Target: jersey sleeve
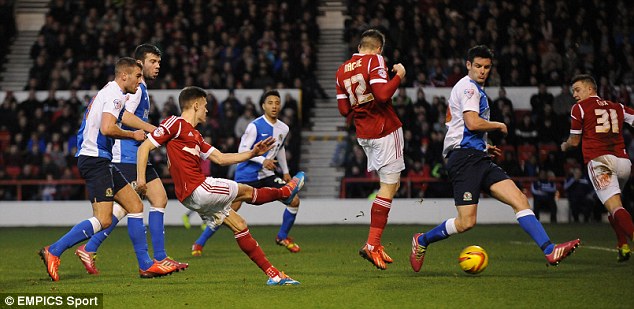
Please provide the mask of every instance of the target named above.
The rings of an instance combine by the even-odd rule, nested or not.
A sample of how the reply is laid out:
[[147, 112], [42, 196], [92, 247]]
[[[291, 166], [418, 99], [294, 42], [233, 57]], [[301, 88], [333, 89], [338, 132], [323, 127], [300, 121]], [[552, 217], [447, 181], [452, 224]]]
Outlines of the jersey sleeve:
[[634, 126], [634, 109], [631, 108], [623, 105], [622, 103], [621, 105], [623, 108], [624, 118], [624, 122], [629, 124], [630, 126]]
[[200, 152], [200, 157], [204, 160], [206, 160], [211, 154], [215, 149], [215, 148], [204, 140], [200, 134], [199, 136]]
[[[251, 150], [256, 141], [257, 135], [257, 129], [253, 122], [248, 124], [248, 125], [241, 139], [239, 147], [238, 152], [243, 152]], [[265, 157], [263, 156], [258, 156], [250, 159], [250, 161], [257, 162], [255, 163], [263, 164]]]
[[471, 83], [468, 83], [468, 86], [459, 94], [462, 107], [462, 112], [473, 111], [479, 113], [480, 109], [480, 99], [481, 95], [475, 84]]
[[338, 104], [338, 109], [341, 115], [345, 117], [349, 115], [351, 110], [350, 101], [348, 97], [347, 91], [344, 86], [340, 80], [341, 68], [337, 71], [336, 78], [336, 90], [337, 92], [336, 96]]
[[121, 116], [123, 111], [124, 105], [124, 103], [120, 97], [112, 96], [106, 96], [104, 99], [103, 113], [109, 113], [116, 117], [118, 120]]
[[369, 82], [370, 85], [377, 84], [377, 83], [384, 84], [388, 82], [388, 78], [387, 69], [385, 64], [384, 59], [381, 55], [374, 55], [370, 59], [368, 64]]
[[578, 135], [582, 134], [583, 130], [583, 123], [582, 125], [584, 113], [580, 105], [578, 104], [574, 104], [571, 110], [571, 124], [570, 133], [573, 134], [578, 134]]
[[125, 110], [126, 110], [131, 113], [134, 114], [136, 110], [140, 103], [142, 96], [142, 90], [140, 86], [138, 86], [136, 92], [137, 93], [131, 94], [129, 95], [128, 99], [125, 103]]
[[152, 133], [147, 134], [148, 139], [155, 145], [153, 146], [159, 147], [164, 144], [171, 139], [178, 136], [179, 132], [180, 134], [181, 122], [174, 116], [165, 119]]

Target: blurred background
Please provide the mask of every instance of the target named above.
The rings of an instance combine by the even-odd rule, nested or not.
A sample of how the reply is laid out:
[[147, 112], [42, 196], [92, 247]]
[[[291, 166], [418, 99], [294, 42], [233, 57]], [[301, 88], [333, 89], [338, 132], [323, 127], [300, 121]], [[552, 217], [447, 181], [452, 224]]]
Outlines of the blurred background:
[[[551, 198], [570, 201], [569, 221], [602, 221], [603, 209], [587, 180], [580, 151], [561, 153], [558, 145], [568, 137], [570, 108], [574, 102], [568, 84], [574, 74], [589, 73], [599, 82], [599, 96], [631, 107], [634, 99], [634, 5], [633, 1], [566, 0], [549, 1], [461, 0], [364, 0], [211, 1], [189, 0], [157, 1], [0, 0], [0, 201], [52, 201], [85, 199], [85, 188], [75, 165], [76, 136], [86, 105], [99, 89], [113, 78], [115, 60], [122, 56], [131, 56], [136, 46], [145, 42], [157, 45], [163, 53], [159, 78], [147, 82], [152, 104], [150, 120], [155, 125], [171, 114], [179, 114], [177, 99], [179, 89], [193, 84], [209, 90], [208, 121], [198, 129], [222, 152], [235, 152], [247, 123], [260, 115], [259, 103], [263, 90], [282, 89], [284, 109], [280, 117], [291, 129], [286, 148], [291, 174], [304, 169], [309, 177], [301, 198], [368, 198], [378, 189], [378, 177], [366, 172], [366, 157], [356, 142], [355, 128], [339, 115], [335, 95], [335, 70], [356, 51], [360, 33], [369, 28], [381, 29], [387, 39], [383, 54], [388, 65], [402, 63], [408, 72], [392, 102], [404, 126], [406, 168], [398, 198], [447, 198], [452, 197], [441, 154], [445, 129], [446, 100], [453, 85], [466, 74], [465, 59], [468, 47], [486, 43], [497, 55], [487, 85], [492, 120], [505, 122], [509, 129], [508, 136], [490, 134], [491, 142], [503, 149], [504, 155], [496, 160], [529, 196], [539, 198], [542, 184], [551, 182], [558, 188]], [[166, 185], [170, 198], [175, 198], [164, 152], [154, 151], [151, 159]], [[233, 178], [233, 168], [206, 164], [203, 172], [214, 177]], [[628, 183], [623, 195], [625, 207], [632, 212], [634, 187]], [[623, 131], [630, 156], [634, 153], [631, 128]]]

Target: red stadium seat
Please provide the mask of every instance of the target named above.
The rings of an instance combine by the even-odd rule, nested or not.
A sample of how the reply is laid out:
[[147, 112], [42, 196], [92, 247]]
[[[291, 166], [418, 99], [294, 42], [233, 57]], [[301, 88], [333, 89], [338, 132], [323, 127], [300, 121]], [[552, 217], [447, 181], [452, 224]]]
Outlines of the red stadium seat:
[[20, 175], [21, 171], [21, 167], [17, 166], [8, 166], [7, 165], [6, 170], [7, 175], [13, 179], [15, 179]]
[[549, 152], [556, 152], [560, 149], [559, 148], [556, 144], [551, 143], [549, 144], [540, 144], [539, 147], [539, 160], [540, 162], [544, 162], [548, 156]]
[[536, 154], [536, 150], [534, 145], [529, 144], [525, 144], [517, 147], [518, 156], [518, 160], [522, 163], [528, 160], [531, 156]]

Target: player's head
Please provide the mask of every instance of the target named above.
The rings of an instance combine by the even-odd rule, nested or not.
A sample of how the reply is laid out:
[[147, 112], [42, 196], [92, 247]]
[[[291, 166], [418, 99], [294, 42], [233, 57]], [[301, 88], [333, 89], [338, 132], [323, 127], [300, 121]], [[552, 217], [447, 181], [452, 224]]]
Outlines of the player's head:
[[589, 97], [597, 94], [597, 85], [595, 79], [591, 75], [585, 74], [581, 74], [573, 77], [571, 82], [572, 94], [576, 101], [580, 101], [588, 98]]
[[207, 104], [207, 92], [203, 89], [199, 87], [194, 86], [190, 86], [185, 88], [180, 92], [178, 100], [179, 100], [179, 105], [182, 113], [189, 112], [193, 110], [197, 123], [204, 122], [206, 118], [207, 110], [206, 106]]
[[276, 90], [269, 90], [263, 95], [263, 99], [261, 102], [261, 106], [267, 118], [272, 119], [277, 119], [281, 108], [281, 98], [279, 92]]
[[385, 43], [385, 35], [378, 30], [374, 29], [369, 29], [362, 33], [358, 47], [359, 52], [367, 54], [381, 54]]
[[143, 66], [134, 59], [130, 57], [121, 57], [117, 62], [115, 66], [115, 80], [119, 85], [125, 93], [135, 93], [137, 88], [141, 81], [142, 73]]
[[135, 59], [140, 62], [143, 66], [143, 75], [145, 79], [155, 79], [158, 75], [160, 67], [161, 57], [161, 51], [156, 46], [149, 44], [143, 44], [136, 47], [134, 54]]
[[469, 49], [467, 55], [466, 67], [467, 67], [469, 77], [480, 85], [484, 85], [487, 79], [492, 67], [492, 63], [494, 55], [492, 51], [487, 46], [483, 45], [478, 45]]

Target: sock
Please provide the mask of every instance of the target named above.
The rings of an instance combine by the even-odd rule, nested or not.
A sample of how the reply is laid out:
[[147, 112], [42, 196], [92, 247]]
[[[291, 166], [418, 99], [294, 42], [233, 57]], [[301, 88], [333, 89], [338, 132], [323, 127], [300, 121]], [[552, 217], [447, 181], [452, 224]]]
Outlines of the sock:
[[626, 235], [624, 231], [619, 227], [611, 213], [608, 213], [608, 218], [612, 228], [617, 238], [617, 247], [621, 247], [623, 245], [628, 243]]
[[89, 240], [86, 244], [85, 250], [89, 252], [96, 252], [105, 239], [109, 236], [118, 224], [119, 220], [114, 214], [112, 217], [112, 222], [110, 226], [106, 229], [100, 231], [94, 234]]
[[[253, 188], [253, 194], [251, 204], [255, 205], [259, 205], [273, 201], [289, 197], [290, 193], [287, 194], [282, 190], [287, 187], [279, 188], [265, 187], [263, 188]], [[285, 190], [288, 191], [288, 189]]]
[[287, 207], [283, 214], [283, 221], [277, 236], [278, 239], [286, 239], [288, 236], [288, 234], [293, 226], [297, 215], [298, 208], [296, 207]]
[[432, 243], [448, 238], [451, 235], [458, 233], [457, 229], [455, 225], [455, 218], [450, 218], [437, 226], [431, 230], [418, 237], [418, 243], [423, 246], [427, 246]]
[[388, 217], [389, 212], [391, 208], [392, 199], [389, 199], [377, 196], [373, 202], [371, 208], [371, 220], [367, 243], [372, 246], [380, 246], [382, 234], [387, 223]]
[[129, 213], [128, 216], [128, 231], [139, 265], [140, 269], [146, 270], [152, 266], [153, 262], [148, 253], [148, 247], [146, 239], [145, 230], [143, 223], [143, 213]]
[[531, 209], [526, 209], [516, 213], [516, 218], [523, 230], [530, 236], [546, 255], [551, 253], [553, 251], [554, 245], [550, 240], [549, 236], [548, 236], [541, 223], [536, 219], [535, 215]]
[[88, 219], [81, 222], [76, 225], [68, 232], [57, 241], [49, 246], [49, 252], [55, 256], [60, 257], [63, 252], [69, 248], [80, 242], [93, 236], [95, 232], [101, 230], [101, 225], [96, 217], [92, 217]]
[[195, 242], [197, 244], [204, 247], [209, 238], [211, 238], [215, 232], [219, 229], [220, 226], [217, 226], [214, 228], [213, 229], [208, 226], [207, 225], [204, 231], [203, 231], [199, 237]]
[[149, 227], [154, 255], [154, 259], [160, 261], [166, 258], [167, 256], [165, 248], [165, 242], [164, 219], [164, 214], [165, 208], [159, 208], [151, 207], [149, 214]]
[[258, 265], [258, 267], [270, 277], [274, 277], [279, 275], [279, 271], [269, 262], [264, 253], [255, 239], [251, 235], [248, 228], [233, 234], [239, 246], [244, 253], [248, 255], [250, 259]]
[[618, 207], [612, 214], [615, 223], [626, 236], [631, 240], [634, 236], [634, 224], [631, 216], [629, 212], [623, 207]]

